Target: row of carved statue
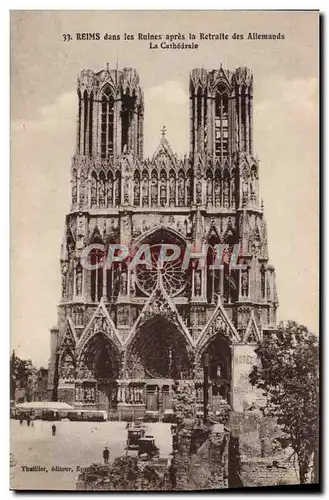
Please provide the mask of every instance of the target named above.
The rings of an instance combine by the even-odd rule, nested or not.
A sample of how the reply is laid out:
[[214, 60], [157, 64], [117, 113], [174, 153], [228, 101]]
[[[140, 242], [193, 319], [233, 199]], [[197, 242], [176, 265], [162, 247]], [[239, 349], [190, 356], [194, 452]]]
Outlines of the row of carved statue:
[[[102, 171], [98, 177], [94, 171], [86, 184], [85, 179], [78, 180], [77, 173], [74, 169], [72, 181], [72, 202], [73, 206], [77, 205], [79, 192], [79, 203], [86, 202], [86, 187], [88, 190], [89, 204], [91, 208], [103, 208], [132, 203], [134, 206], [145, 207], [190, 206], [192, 202], [227, 208], [235, 208], [237, 195], [236, 188], [236, 180], [235, 176], [224, 175], [208, 173], [205, 179], [195, 178], [195, 195], [193, 195], [193, 183], [190, 175], [185, 176], [183, 171], [177, 175], [172, 169], [168, 176], [164, 171], [160, 173], [159, 179], [156, 172], [152, 173], [151, 178], [146, 171], [140, 176], [139, 172], [135, 173], [132, 179], [122, 178], [119, 173], [114, 179], [111, 173], [106, 177]], [[255, 202], [257, 195], [257, 183], [256, 174], [254, 170], [249, 178], [242, 178], [242, 205], [245, 206], [249, 202]], [[123, 202], [121, 198], [121, 190], [123, 194]]]

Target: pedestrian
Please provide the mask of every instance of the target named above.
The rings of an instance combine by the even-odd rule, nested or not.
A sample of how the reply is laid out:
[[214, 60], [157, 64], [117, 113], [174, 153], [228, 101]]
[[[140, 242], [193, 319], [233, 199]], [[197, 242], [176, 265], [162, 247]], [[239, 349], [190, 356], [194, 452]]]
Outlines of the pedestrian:
[[34, 421], [32, 418], [31, 422], [31, 426], [34, 431]]
[[23, 418], [24, 417], [20, 416], [20, 425], [24, 424], [23, 423]]
[[56, 436], [56, 426], [54, 422], [52, 425], [52, 436]]
[[110, 453], [109, 452], [108, 447], [105, 447], [103, 451], [103, 454], [104, 464], [108, 464], [109, 457]]
[[30, 417], [31, 416], [27, 415], [27, 426], [30, 426]]

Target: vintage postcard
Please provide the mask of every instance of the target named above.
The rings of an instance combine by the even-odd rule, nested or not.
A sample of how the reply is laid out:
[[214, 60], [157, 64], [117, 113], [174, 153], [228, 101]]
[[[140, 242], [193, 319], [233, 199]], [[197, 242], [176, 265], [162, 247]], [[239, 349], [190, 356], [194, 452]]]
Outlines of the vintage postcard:
[[11, 11], [11, 351], [11, 416], [10, 487], [15, 490], [124, 490], [182, 491], [319, 484], [318, 200], [319, 184], [319, 11]]

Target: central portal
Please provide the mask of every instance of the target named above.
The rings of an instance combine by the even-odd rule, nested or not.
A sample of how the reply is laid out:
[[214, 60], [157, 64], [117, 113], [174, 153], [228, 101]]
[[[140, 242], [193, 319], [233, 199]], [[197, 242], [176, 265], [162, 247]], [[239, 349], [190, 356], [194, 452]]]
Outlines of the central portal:
[[152, 318], [143, 325], [137, 335], [131, 350], [131, 354], [137, 362], [137, 367], [130, 366], [130, 378], [138, 377], [142, 370], [144, 379], [186, 379], [190, 377], [192, 366], [188, 354], [186, 341], [183, 335], [178, 329], [178, 327], [162, 316], [157, 315]]
[[130, 348], [127, 358], [127, 374], [129, 381], [129, 385], [134, 385], [143, 379], [144, 387], [144, 398], [145, 411], [159, 415], [172, 410], [172, 390], [175, 380], [188, 379], [192, 376], [192, 364], [188, 354], [187, 342], [179, 327], [161, 315], [155, 315], [140, 327]]

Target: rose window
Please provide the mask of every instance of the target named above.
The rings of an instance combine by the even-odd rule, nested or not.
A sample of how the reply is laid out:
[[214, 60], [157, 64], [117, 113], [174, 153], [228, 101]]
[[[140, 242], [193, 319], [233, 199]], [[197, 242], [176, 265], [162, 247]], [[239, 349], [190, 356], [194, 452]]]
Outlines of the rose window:
[[186, 270], [182, 269], [182, 260], [181, 258], [171, 261], [160, 262], [159, 258], [162, 246], [161, 244], [155, 244], [150, 247], [151, 259], [151, 266], [141, 265], [136, 265], [136, 273], [137, 283], [139, 287], [146, 295], [150, 295], [156, 286], [160, 272], [165, 291], [171, 296], [176, 296], [182, 292], [185, 289], [187, 281], [187, 275]]

